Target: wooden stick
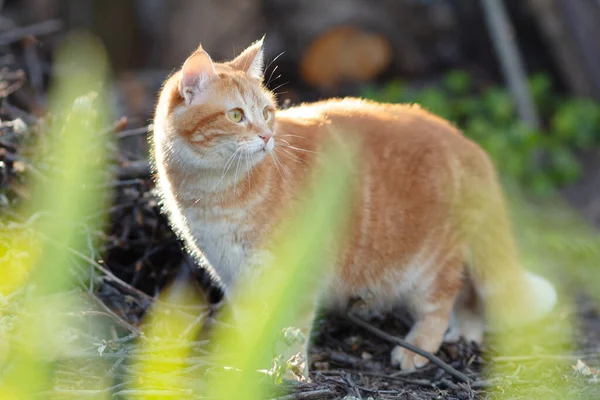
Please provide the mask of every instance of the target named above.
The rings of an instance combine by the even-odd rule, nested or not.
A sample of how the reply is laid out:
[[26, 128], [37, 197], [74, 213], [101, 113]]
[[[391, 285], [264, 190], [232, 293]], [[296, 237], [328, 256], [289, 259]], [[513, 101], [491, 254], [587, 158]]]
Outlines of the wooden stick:
[[271, 400], [300, 400], [315, 399], [319, 399], [330, 396], [334, 394], [330, 389], [322, 389], [318, 390], [304, 392], [300, 392], [284, 396], [278, 397]]
[[115, 322], [123, 328], [127, 330], [131, 333], [139, 337], [143, 333], [139, 329], [132, 325], [127, 321], [123, 318], [110, 309], [104, 302], [95, 295], [91, 293], [91, 297], [96, 303], [96, 304], [102, 308], [106, 314], [113, 318]]
[[75, 256], [87, 262], [93, 266], [98, 270], [103, 273], [106, 278], [115, 283], [116, 283], [128, 291], [137, 295], [148, 302], [148, 304], [152, 302], [153, 298], [147, 294], [136, 288], [132, 286], [115, 275], [110, 271], [106, 268], [97, 262], [86, 255], [81, 253], [73, 248], [67, 246], [56, 241], [43, 234], [39, 233], [39, 236], [43, 239], [56, 246], [62, 247], [65, 250]]
[[135, 136], [144, 135], [148, 134], [150, 131], [148, 126], [143, 127], [126, 130], [123, 130], [117, 133], [117, 137], [118, 139], [122, 139]]
[[409, 343], [401, 339], [386, 333], [373, 326], [350, 313], [345, 317], [352, 322], [379, 337], [387, 341], [398, 345], [424, 357], [442, 369], [462, 382], [471, 383], [472, 379], [443, 361], [436, 356]]
[[60, 31], [63, 27], [63, 22], [55, 19], [42, 22], [23, 27], [16, 28], [0, 34], [0, 45], [4, 46], [20, 40], [28, 36], [35, 36], [53, 33]]

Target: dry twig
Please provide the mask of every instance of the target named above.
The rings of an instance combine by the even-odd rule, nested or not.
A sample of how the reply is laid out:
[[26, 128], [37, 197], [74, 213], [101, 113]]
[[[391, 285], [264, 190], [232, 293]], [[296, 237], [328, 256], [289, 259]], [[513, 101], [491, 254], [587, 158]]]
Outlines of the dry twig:
[[298, 400], [319, 399], [326, 398], [335, 394], [329, 389], [320, 389], [311, 391], [294, 393], [289, 395], [278, 397], [271, 400]]
[[54, 19], [56, 20], [49, 20], [42, 22], [23, 27], [16, 28], [0, 34], [0, 45], [4, 46], [18, 41], [28, 36], [35, 36], [53, 33], [60, 31], [63, 27], [62, 21]]
[[462, 382], [470, 383], [473, 381], [468, 376], [457, 370], [436, 356], [413, 345], [401, 339], [386, 333], [373, 326], [350, 313], [346, 315], [350, 321], [374, 334], [379, 337], [385, 340], [396, 344], [424, 357], [442, 369]]

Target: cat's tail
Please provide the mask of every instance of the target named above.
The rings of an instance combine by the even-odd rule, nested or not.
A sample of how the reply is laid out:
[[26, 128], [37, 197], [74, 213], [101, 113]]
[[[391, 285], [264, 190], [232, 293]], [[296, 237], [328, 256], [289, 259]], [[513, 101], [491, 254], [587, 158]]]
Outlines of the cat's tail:
[[467, 272], [471, 287], [484, 313], [487, 327], [492, 330], [502, 329], [525, 325], [537, 320], [550, 312], [557, 302], [557, 292], [549, 281], [524, 269], [519, 263], [516, 246], [503, 197], [502, 189], [495, 176], [486, 180], [482, 187], [475, 189], [478, 193], [473, 193], [470, 212], [475, 212], [469, 220], [477, 227], [469, 232], [467, 242]]

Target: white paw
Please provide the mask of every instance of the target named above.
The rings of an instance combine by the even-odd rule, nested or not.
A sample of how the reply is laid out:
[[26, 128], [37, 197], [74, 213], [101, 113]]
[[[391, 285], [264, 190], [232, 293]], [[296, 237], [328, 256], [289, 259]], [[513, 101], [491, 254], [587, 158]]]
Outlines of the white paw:
[[485, 325], [483, 317], [479, 314], [462, 308], [455, 313], [454, 312], [450, 321], [449, 328], [444, 337], [444, 342], [449, 343], [455, 343], [462, 337], [467, 343], [474, 342], [478, 344], [482, 343], [484, 336]]
[[407, 371], [416, 369], [420, 368], [424, 366], [429, 362], [426, 358], [412, 352], [400, 346], [396, 346], [391, 353], [391, 364], [395, 367], [399, 367], [403, 370]]
[[446, 343], [455, 343], [459, 341], [461, 336], [461, 333], [457, 326], [451, 326], [450, 327], [446, 333], [443, 340]]
[[462, 331], [462, 335], [467, 343], [476, 342], [474, 343], [480, 344], [483, 342], [484, 332], [484, 327], [482, 323], [474, 323], [463, 327]]

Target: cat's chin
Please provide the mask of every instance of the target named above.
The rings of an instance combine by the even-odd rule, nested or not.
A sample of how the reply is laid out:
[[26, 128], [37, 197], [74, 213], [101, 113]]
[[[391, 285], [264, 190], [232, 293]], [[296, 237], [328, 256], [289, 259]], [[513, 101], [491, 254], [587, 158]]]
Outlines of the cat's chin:
[[251, 162], [253, 166], [259, 163], [264, 160], [264, 159], [270, 152], [265, 149], [261, 149], [252, 153], [250, 157], [251, 157]]

